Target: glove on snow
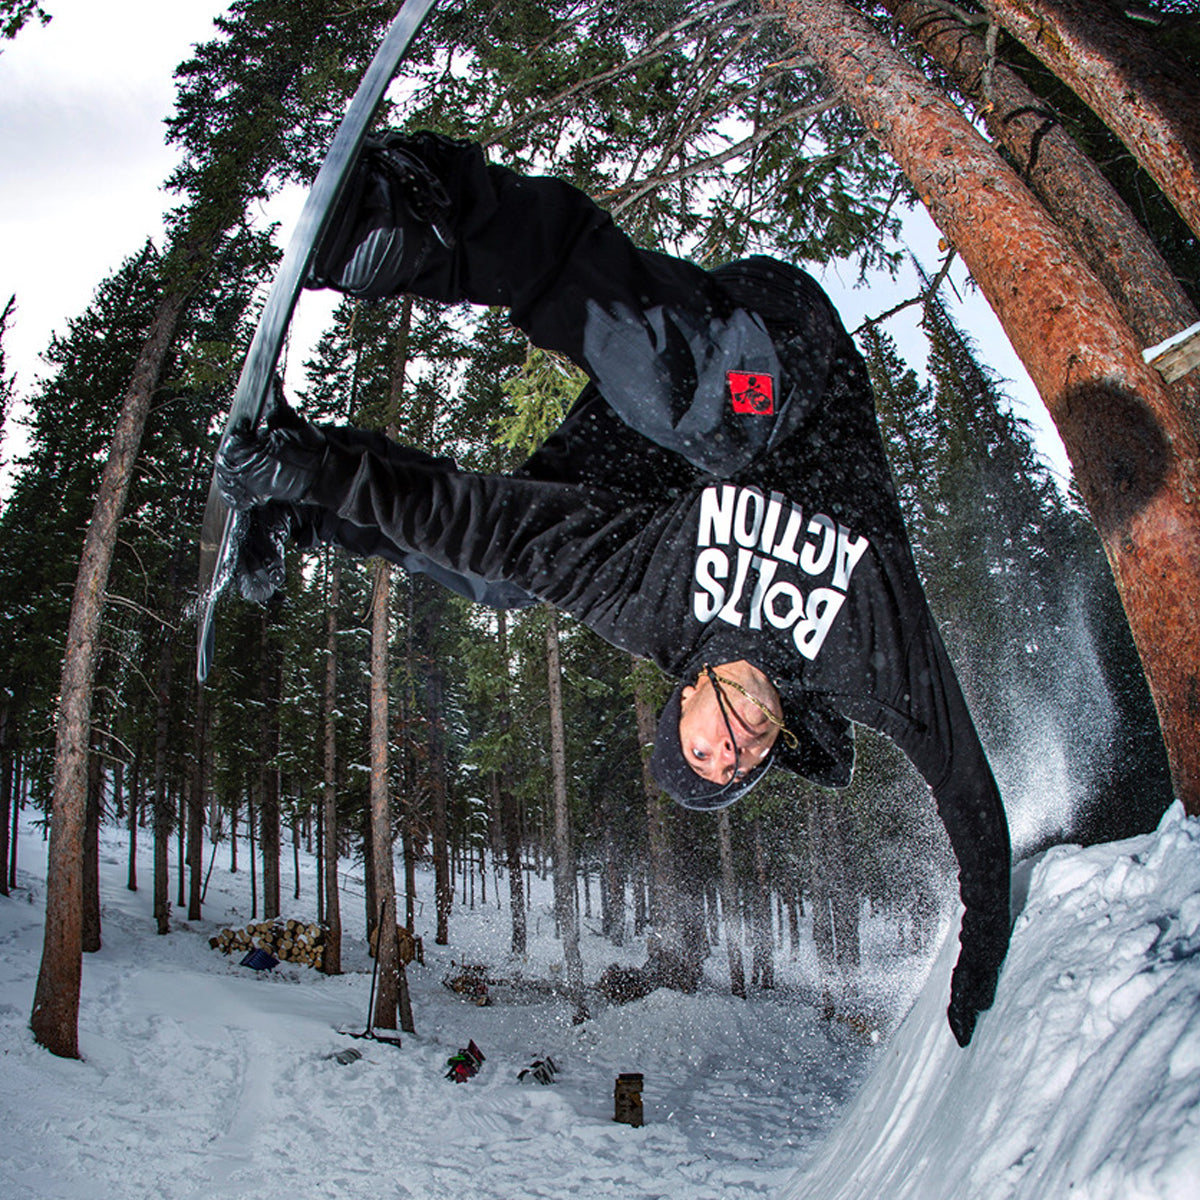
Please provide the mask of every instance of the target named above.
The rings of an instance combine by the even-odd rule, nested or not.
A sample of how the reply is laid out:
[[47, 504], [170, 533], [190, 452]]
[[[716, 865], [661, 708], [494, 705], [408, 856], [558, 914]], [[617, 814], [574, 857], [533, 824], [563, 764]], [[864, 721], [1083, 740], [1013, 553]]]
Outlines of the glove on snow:
[[948, 1022], [960, 1047], [966, 1047], [971, 1040], [979, 1013], [989, 1008], [994, 1001], [1000, 965], [1004, 958], [1003, 948], [998, 956], [979, 954], [964, 944], [952, 976], [951, 999], [947, 1011]]
[[315, 252], [306, 287], [329, 287], [358, 298], [377, 299], [398, 294], [420, 269], [429, 250], [431, 234], [448, 248], [454, 241], [449, 218], [451, 202], [443, 184], [419, 155], [422, 148], [435, 147], [440, 139], [428, 134], [405, 137], [392, 132], [368, 138], [359, 162]]

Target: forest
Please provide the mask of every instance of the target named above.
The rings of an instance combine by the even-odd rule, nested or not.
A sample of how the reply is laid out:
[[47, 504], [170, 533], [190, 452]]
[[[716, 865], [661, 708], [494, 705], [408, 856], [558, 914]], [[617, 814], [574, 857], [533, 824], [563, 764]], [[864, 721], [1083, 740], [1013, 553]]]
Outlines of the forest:
[[[301, 845], [315, 853], [325, 972], [338, 973], [341, 931], [380, 933], [380, 1026], [410, 1023], [395, 926], [415, 931], [417, 864], [432, 865], [436, 895], [422, 899], [437, 943], [453, 943], [455, 904], [503, 890], [516, 957], [525, 951], [528, 876], [552, 874], [569, 991], [582, 1021], [591, 987], [571, 946], [584, 905], [615, 945], [645, 939], [646, 965], [609, 989], [695, 988], [700, 963], [724, 940], [733, 994], [772, 987], [774, 959], [807, 912], [822, 960], [851, 978], [863, 908], [896, 913], [920, 951], [954, 892], [954, 864], [927, 788], [892, 745], [860, 728], [853, 786], [829, 791], [777, 772], [732, 811], [687, 813], [657, 791], [645, 767], [648, 733], [671, 682], [546, 606], [504, 614], [469, 604], [425, 579], [328, 551], [290, 558], [286, 588], [263, 607], [228, 598], [218, 610], [217, 661], [204, 687], [194, 679], [197, 538], [217, 439], [285, 230], [261, 227], [260, 204], [282, 188], [310, 183], [337, 121], [397, 4], [236, 0], [178, 72], [167, 137], [179, 154], [165, 239], [118, 263], [44, 355], [51, 371], [20, 395], [0, 356], [0, 416], [28, 413], [0, 515], [0, 893], [16, 878], [17, 827], [40, 826], [51, 839], [46, 945], [32, 1025], [40, 1043], [75, 1056], [80, 955], [103, 944], [96, 858], [102, 825], [127, 830], [130, 888], [153, 888], [158, 932], [200, 917], [213, 857], [252, 874], [256, 916], [286, 915], [279, 863]], [[1047, 777], [1072, 800], [1070, 822], [1013, 830], [1024, 854], [1059, 840], [1104, 841], [1153, 828], [1174, 794], [1196, 801], [1196, 736], [1175, 703], [1194, 674], [1197, 518], [1165, 549], [1136, 523], [1193, 486], [1200, 383], [1128, 366], [1137, 409], [1120, 390], [1063, 391], [1063, 371], [1076, 381], [1193, 324], [1200, 299], [1196, 166], [1163, 168], [1135, 151], [1153, 135], [1119, 127], [1069, 72], [1029, 48], [1105, 21], [1166, 80], [1194, 80], [1200, 32], [1190, 3], [1040, 3], [1042, 33], [1029, 37], [1022, 2], [677, 0], [466, 3], [434, 10], [392, 90], [383, 124], [479, 140], [497, 162], [570, 180], [611, 211], [637, 242], [713, 266], [757, 252], [865, 276], [905, 262], [905, 214], [924, 202], [944, 232], [943, 261], [909, 303], [922, 311], [923, 346], [898, 345], [881, 311], [853, 332], [870, 368], [881, 430], [927, 592], [1006, 797], [1033, 807]], [[309, 419], [355, 423], [479, 471], [511, 470], [556, 426], [582, 382], [576, 369], [530, 347], [499, 310], [447, 309], [407, 299], [341, 305], [309, 356], [282, 364], [289, 397]], [[1077, 473], [1069, 489], [1053, 480], [997, 377], [941, 298], [956, 254], [998, 310], [1062, 432]], [[1029, 253], [1058, 264], [1092, 326], [1038, 326], [1037, 287], [1005, 306], [988, 293], [998, 271]], [[1039, 216], [999, 231], [935, 172], [987, 152]], [[906, 95], [911, 75], [963, 124], [955, 149], [922, 166], [912, 138], [871, 89]], [[1194, 86], [1177, 105], [1133, 73], [1128, 84], [1194, 136], [1200, 125]], [[341, 911], [336, 878], [343, 858], [365, 864], [364, 911]], [[857, 82], [830, 47], [854, 44], [880, 75]], [[40, 8], [0, 4], [8, 38]], [[136, 846], [153, 840], [153, 879], [136, 877]]]

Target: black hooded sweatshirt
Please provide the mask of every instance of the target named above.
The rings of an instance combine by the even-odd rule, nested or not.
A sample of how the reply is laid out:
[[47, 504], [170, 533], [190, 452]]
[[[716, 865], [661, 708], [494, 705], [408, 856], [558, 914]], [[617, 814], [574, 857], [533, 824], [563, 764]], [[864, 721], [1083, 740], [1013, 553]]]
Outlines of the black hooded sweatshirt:
[[460, 593], [501, 608], [544, 600], [572, 614], [608, 642], [653, 661], [675, 678], [686, 678], [703, 664], [747, 659], [774, 680], [801, 747], [782, 761], [820, 784], [844, 786], [853, 766], [852, 720], [880, 730], [899, 744], [930, 785], [960, 866], [963, 960], [973, 974], [995, 977], [1009, 938], [1010, 845], [1000, 796], [917, 575], [878, 430], [866, 367], [823, 291], [805, 272], [767, 258], [753, 257], [713, 270], [638, 248], [586, 196], [558, 180], [524, 177], [486, 163], [477, 147], [429, 137], [421, 153], [449, 190], [458, 237], [452, 250], [429, 241], [405, 290], [434, 300], [503, 305], [536, 345], [569, 356], [591, 379], [561, 428], [512, 476], [478, 474], [358, 430], [328, 429], [328, 460], [307, 502], [304, 541], [331, 541], [429, 573]]

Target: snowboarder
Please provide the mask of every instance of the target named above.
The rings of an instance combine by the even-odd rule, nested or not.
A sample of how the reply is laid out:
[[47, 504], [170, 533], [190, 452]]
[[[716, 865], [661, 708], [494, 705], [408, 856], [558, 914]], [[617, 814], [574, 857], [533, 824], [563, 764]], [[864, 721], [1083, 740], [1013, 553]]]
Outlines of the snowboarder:
[[364, 430], [306, 424], [280, 400], [264, 429], [232, 435], [218, 460], [217, 477], [227, 503], [251, 514], [237, 566], [242, 594], [262, 600], [282, 581], [282, 544], [289, 536], [308, 548], [327, 541], [427, 573], [465, 596], [501, 608], [546, 601], [568, 611], [611, 643], [652, 660], [680, 682], [661, 714], [651, 767], [663, 789], [690, 809], [716, 809], [734, 801], [778, 765], [829, 787], [846, 786], [854, 766], [853, 721], [881, 730], [899, 744], [930, 785], [958, 861], [964, 915], [948, 1013], [954, 1036], [965, 1047], [981, 1011], [990, 1006], [1009, 938], [1010, 844], [1001, 798], [915, 570], [877, 426], [866, 368], [827, 297], [807, 273], [762, 256], [710, 270], [637, 247], [583, 193], [553, 178], [528, 178], [487, 162], [480, 147], [430, 134], [371, 138], [313, 265], [310, 284], [369, 299], [405, 293], [437, 301], [503, 305], [534, 344], [572, 359], [591, 379], [561, 427], [511, 476], [476, 474]]

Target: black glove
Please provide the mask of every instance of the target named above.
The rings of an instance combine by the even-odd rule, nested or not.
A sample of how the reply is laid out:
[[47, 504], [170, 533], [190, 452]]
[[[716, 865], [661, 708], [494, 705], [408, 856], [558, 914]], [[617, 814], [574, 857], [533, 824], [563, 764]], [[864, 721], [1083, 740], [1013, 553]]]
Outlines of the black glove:
[[218, 451], [215, 468], [216, 482], [223, 500], [233, 509], [243, 510], [272, 501], [295, 502], [303, 500], [317, 478], [324, 464], [328, 449], [324, 434], [317, 427], [302, 421], [290, 421], [285, 425], [253, 432], [248, 423], [232, 430]]
[[421, 151], [452, 144], [429, 133], [406, 137], [392, 132], [367, 138], [361, 157], [316, 249], [306, 286], [312, 288], [329, 287], [358, 298], [376, 299], [399, 294], [420, 270], [435, 238], [445, 247], [453, 245], [450, 199], [444, 185], [423, 159]]
[[950, 1003], [947, 1010], [948, 1021], [955, 1038], [961, 1047], [966, 1047], [971, 1040], [979, 1013], [989, 1008], [994, 1000], [999, 972], [1007, 945], [1007, 935], [999, 947], [988, 944], [982, 952], [972, 943], [964, 942], [952, 978]]
[[295, 524], [292, 506], [271, 503], [240, 512], [237, 519], [238, 543], [234, 575], [241, 595], [248, 601], [263, 604], [283, 585], [285, 578], [284, 550]]

